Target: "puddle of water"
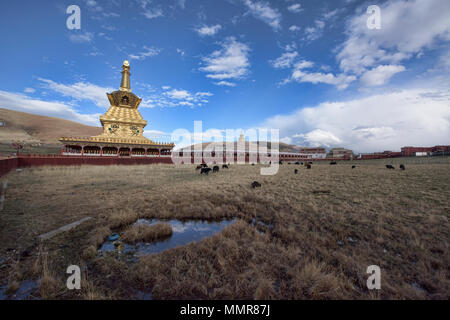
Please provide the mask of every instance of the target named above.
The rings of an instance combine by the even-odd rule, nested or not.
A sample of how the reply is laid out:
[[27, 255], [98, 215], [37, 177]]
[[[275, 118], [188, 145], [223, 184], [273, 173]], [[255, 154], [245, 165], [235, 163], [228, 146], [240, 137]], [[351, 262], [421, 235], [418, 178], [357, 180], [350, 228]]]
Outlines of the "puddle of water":
[[[219, 222], [195, 221], [189, 221], [185, 222], [178, 220], [171, 220], [167, 221], [156, 219], [149, 220], [147, 219], [139, 219], [135, 224], [144, 224], [153, 225], [157, 223], [164, 222], [169, 223], [173, 229], [173, 233], [171, 237], [157, 242], [147, 243], [140, 242], [134, 245], [124, 243], [122, 254], [131, 254], [137, 257], [150, 254], [157, 253], [179, 246], [183, 246], [193, 242], [197, 242], [220, 232], [227, 226], [232, 224], [235, 220], [224, 220]], [[100, 249], [100, 255], [103, 252], [113, 251], [115, 250], [113, 242], [107, 240]]]
[[273, 230], [274, 226], [273, 224], [267, 224], [259, 220], [257, 220], [254, 216], [250, 225], [254, 227], [255, 227], [259, 234], [264, 234], [264, 232], [257, 228], [259, 227], [264, 230]]
[[152, 294], [149, 292], [138, 291], [137, 298], [139, 300], [153, 300]]
[[[33, 280], [25, 280], [20, 283], [20, 287], [19, 288], [15, 293], [11, 295], [7, 295], [6, 292], [8, 286], [7, 285], [0, 287], [0, 300], [12, 299], [13, 300], [22, 300], [29, 299], [32, 292], [32, 291], [38, 287], [38, 282]], [[31, 299], [37, 299], [32, 297]]]

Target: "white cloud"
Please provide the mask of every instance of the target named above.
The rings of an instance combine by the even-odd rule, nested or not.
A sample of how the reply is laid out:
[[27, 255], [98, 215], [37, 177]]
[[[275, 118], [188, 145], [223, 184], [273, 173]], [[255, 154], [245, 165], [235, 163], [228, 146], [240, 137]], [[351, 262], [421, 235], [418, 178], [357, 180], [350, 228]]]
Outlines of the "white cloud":
[[288, 144], [292, 144], [292, 138], [290, 137], [282, 137], [284, 138], [280, 138], [280, 142]]
[[450, 69], [450, 51], [449, 51], [445, 53], [439, 58], [439, 65], [443, 67], [445, 69]]
[[25, 94], [26, 93], [34, 93], [36, 90], [33, 88], [28, 88], [30, 87], [24, 89]]
[[322, 83], [334, 85], [340, 90], [347, 88], [350, 83], [356, 80], [356, 77], [343, 74], [335, 75], [331, 73], [311, 72], [303, 70], [313, 67], [314, 63], [310, 61], [304, 60], [294, 63], [293, 62], [296, 56], [294, 56], [292, 60], [284, 64], [285, 67], [289, 67], [293, 65], [292, 73], [290, 77], [284, 80], [281, 84], [285, 84], [294, 81], [300, 83], [304, 83], [308, 82], [313, 84]]
[[330, 132], [319, 129], [316, 129], [311, 131], [304, 134], [296, 134], [292, 137], [294, 138], [298, 138], [302, 141], [307, 141], [311, 147], [319, 147], [321, 146], [328, 147], [335, 145], [338, 145], [343, 142], [340, 139]]
[[305, 28], [305, 39], [311, 41], [315, 40], [321, 37], [323, 33], [323, 30], [325, 26], [325, 22], [321, 20], [315, 20], [315, 26], [313, 27], [309, 27]]
[[94, 34], [89, 32], [85, 32], [83, 33], [71, 33], [69, 36], [69, 40], [73, 42], [74, 43], [88, 43], [92, 41], [94, 37]]
[[163, 16], [163, 12], [161, 8], [153, 7], [155, 8], [151, 8], [147, 7], [153, 2], [150, 0], [140, 0], [141, 7], [142, 9], [142, 13], [146, 18], [151, 19], [152, 19]]
[[371, 30], [367, 28], [367, 20], [368, 16], [365, 11], [356, 15], [350, 19], [346, 29], [348, 37], [341, 47], [337, 56], [341, 69], [345, 72], [353, 72], [359, 75], [364, 73], [370, 67], [384, 63], [397, 64], [403, 60], [408, 59], [425, 48], [432, 47], [438, 39], [450, 40], [450, 21], [448, 13], [450, 9], [450, 1], [444, 0], [413, 0], [409, 1], [403, 0], [395, 0], [380, 4], [381, 10], [381, 30]]
[[67, 85], [54, 82], [54, 81], [42, 78], [37, 79], [42, 82], [45, 88], [52, 90], [64, 96], [71, 97], [77, 100], [88, 100], [94, 102], [97, 106], [102, 107], [108, 107], [109, 105], [106, 93], [114, 91], [114, 88], [101, 87], [90, 83], [78, 82], [71, 85]]
[[255, 17], [261, 20], [271, 26], [275, 30], [281, 29], [281, 21], [282, 17], [278, 10], [270, 7], [268, 3], [263, 1], [258, 1], [244, 0], [245, 5], [249, 8], [251, 14]]
[[216, 24], [218, 25], [208, 26], [204, 25], [200, 28], [196, 29], [199, 35], [204, 36], [212, 36], [216, 34], [222, 27], [220, 24]]
[[346, 101], [336, 102], [324, 102], [314, 107], [300, 109], [290, 115], [277, 115], [265, 121], [263, 127], [280, 129], [280, 136], [291, 137], [298, 144], [305, 144], [313, 146], [322, 145], [332, 147], [342, 146], [351, 148], [357, 152], [369, 152], [389, 150], [399, 151], [401, 147], [408, 145], [427, 146], [433, 146], [439, 144], [448, 144], [448, 138], [450, 134], [450, 92], [433, 89], [406, 89], [398, 91], [382, 93]]
[[295, 32], [301, 30], [301, 28], [296, 25], [293, 25], [289, 27], [289, 30], [293, 32]]
[[213, 94], [209, 92], [198, 92], [194, 95], [199, 96], [203, 96], [201, 97], [209, 96], [213, 96]]
[[143, 13], [144, 16], [149, 19], [153, 19], [158, 17], [162, 17], [163, 16], [163, 12], [162, 9], [158, 8], [149, 8], [151, 9], [146, 9]]
[[297, 3], [295, 4], [289, 5], [287, 9], [291, 12], [296, 13], [298, 13], [304, 10], [301, 8], [301, 4]]
[[173, 89], [173, 90], [166, 92], [164, 94], [172, 99], [183, 100], [191, 100], [193, 99], [191, 94], [187, 91], [185, 90], [181, 90]]
[[207, 73], [208, 78], [219, 80], [230, 79], [241, 79], [247, 75], [250, 64], [248, 60], [249, 47], [245, 44], [237, 41], [234, 37], [229, 37], [222, 45], [222, 49], [214, 51], [210, 56], [202, 58], [204, 65], [199, 70]]
[[153, 108], [157, 106], [162, 107], [168, 107], [187, 106], [191, 107], [200, 106], [209, 102], [206, 98], [214, 95], [210, 92], [201, 91], [194, 93], [189, 92], [188, 90], [171, 88], [170, 86], [164, 86], [161, 88], [165, 91], [158, 93], [159, 92], [154, 93], [149, 97], [143, 98], [143, 107], [148, 108]]
[[97, 1], [92, 0], [88, 0], [86, 1], [86, 5], [90, 11], [99, 12], [103, 10], [101, 6], [98, 5]]
[[367, 86], [380, 86], [386, 83], [391, 77], [397, 73], [402, 72], [406, 69], [400, 65], [381, 65], [377, 67], [365, 72], [360, 79], [363, 84]]
[[152, 99], [142, 99], [142, 100], [139, 106], [141, 108], [155, 108], [156, 106], [156, 105]]
[[280, 57], [275, 60], [271, 62], [274, 68], [289, 68], [292, 66], [294, 59], [298, 56], [298, 52], [294, 51], [292, 52], [287, 52], [283, 53]]
[[178, 53], [183, 57], [185, 55], [185, 51], [181, 49], [177, 48], [176, 51]]
[[323, 18], [326, 20], [328, 20], [337, 16], [342, 10], [340, 9], [337, 9], [333, 10], [329, 12], [323, 14]]
[[145, 50], [137, 54], [130, 54], [129, 57], [130, 59], [139, 60], [144, 60], [145, 58], [154, 56], [158, 55], [161, 51], [161, 50], [156, 48], [144, 46], [143, 49]]
[[298, 61], [300, 62], [295, 63], [294, 68], [298, 70], [298, 69], [302, 69], [309, 68], [313, 67], [314, 63], [310, 61], [304, 60]]
[[350, 76], [343, 74], [335, 75], [331, 73], [326, 73], [326, 74], [318, 72], [306, 72], [301, 69], [297, 69], [293, 71], [290, 79], [300, 83], [305, 82], [314, 83], [312, 84], [322, 83], [334, 85], [340, 90], [346, 89], [350, 83], [356, 80], [356, 76]]
[[0, 91], [0, 108], [4, 108], [24, 112], [46, 116], [57, 117], [90, 125], [99, 126], [99, 118], [100, 114], [82, 114], [75, 110], [70, 106], [62, 102], [54, 101], [47, 101], [31, 98], [25, 95], [17, 93], [12, 93], [4, 91]]
[[219, 86], [223, 86], [234, 87], [236, 86], [236, 84], [231, 82], [225, 81], [220, 81], [215, 83], [213, 83]]

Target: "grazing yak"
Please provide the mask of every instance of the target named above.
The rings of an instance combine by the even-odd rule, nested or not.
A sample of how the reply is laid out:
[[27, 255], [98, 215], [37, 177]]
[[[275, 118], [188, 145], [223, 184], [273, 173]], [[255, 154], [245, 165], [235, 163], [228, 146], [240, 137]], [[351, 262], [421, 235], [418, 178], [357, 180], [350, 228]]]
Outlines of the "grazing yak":
[[284, 163], [281, 161], [279, 161], [279, 164], [282, 165]]
[[210, 168], [202, 168], [200, 172], [201, 174], [205, 174], [208, 175], [211, 170], [212, 172], [212, 169]]
[[330, 165], [337, 165], [337, 162], [336, 161], [332, 161], [331, 160]]
[[253, 188], [258, 188], [259, 187], [260, 189], [261, 185], [259, 182], [255, 181], [251, 184], [252, 189]]
[[356, 166], [354, 165], [352, 165], [352, 169], [356, 168]]
[[228, 165], [224, 164], [222, 165], [222, 169], [229, 169]]
[[294, 174], [298, 174], [298, 169], [295, 169], [294, 172]]
[[213, 172], [219, 172], [219, 166], [214, 166], [213, 168]]
[[405, 170], [406, 169], [404, 165], [402, 164], [401, 163], [400, 168], [401, 170]]
[[306, 167], [306, 169], [311, 169], [311, 165], [309, 164], [307, 164]]
[[203, 163], [200, 165], [204, 168], [208, 168], [208, 165]]
[[389, 169], [395, 169], [395, 167], [391, 165], [386, 165], [386, 168]]
[[202, 165], [198, 165], [196, 168], [196, 170], [202, 169], [204, 167]]
[[296, 165], [300, 165], [300, 162], [295, 162]]

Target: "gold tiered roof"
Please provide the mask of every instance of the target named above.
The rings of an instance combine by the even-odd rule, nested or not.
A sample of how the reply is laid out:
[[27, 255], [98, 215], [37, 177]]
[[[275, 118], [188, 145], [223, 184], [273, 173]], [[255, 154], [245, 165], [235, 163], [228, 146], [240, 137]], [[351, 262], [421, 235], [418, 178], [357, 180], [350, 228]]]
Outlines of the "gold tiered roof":
[[106, 113], [100, 117], [100, 121], [104, 130], [102, 134], [94, 137], [63, 137], [58, 140], [64, 143], [75, 143], [80, 144], [84, 143], [107, 144], [107, 145], [122, 144], [144, 146], [151, 146], [173, 148], [174, 143], [157, 143], [143, 136], [144, 127], [147, 125], [147, 121], [143, 119], [138, 110], [138, 106], [142, 100], [137, 96], [131, 92], [130, 81], [130, 67], [128, 61], [125, 60], [123, 64], [121, 85], [119, 90], [106, 94], [109, 100], [111, 105]]

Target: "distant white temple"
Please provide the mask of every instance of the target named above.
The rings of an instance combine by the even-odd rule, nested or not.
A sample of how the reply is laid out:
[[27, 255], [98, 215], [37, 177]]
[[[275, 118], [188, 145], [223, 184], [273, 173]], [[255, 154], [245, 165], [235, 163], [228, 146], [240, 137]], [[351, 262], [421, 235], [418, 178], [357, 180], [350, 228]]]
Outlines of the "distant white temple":
[[239, 143], [245, 143], [246, 140], [244, 135], [243, 132], [240, 134], [240, 136], [238, 140]]

